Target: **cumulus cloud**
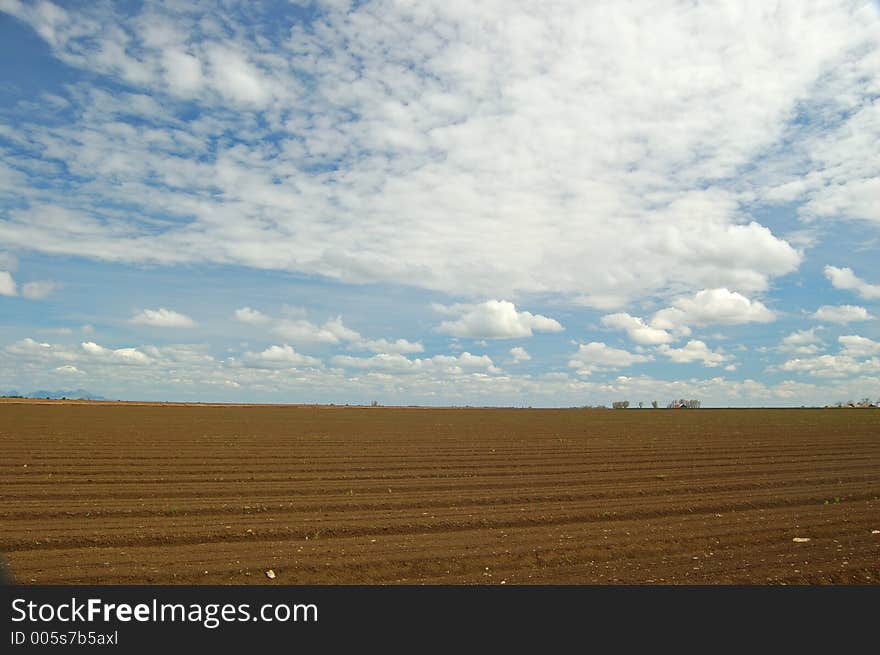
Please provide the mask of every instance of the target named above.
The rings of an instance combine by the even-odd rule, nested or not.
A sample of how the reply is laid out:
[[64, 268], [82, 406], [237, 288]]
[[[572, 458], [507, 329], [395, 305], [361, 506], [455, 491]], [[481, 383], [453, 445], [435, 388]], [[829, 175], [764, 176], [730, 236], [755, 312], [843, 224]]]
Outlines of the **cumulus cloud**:
[[130, 320], [131, 323], [151, 326], [156, 327], [179, 328], [192, 328], [197, 325], [195, 321], [189, 317], [175, 311], [163, 308], [160, 308], [155, 310], [145, 309], [133, 316]]
[[608, 369], [614, 369], [631, 366], [632, 364], [649, 361], [653, 358], [649, 355], [636, 354], [625, 350], [611, 347], [602, 342], [591, 342], [586, 344], [579, 344], [578, 351], [572, 355], [569, 361], [569, 367], [577, 369], [578, 375], [588, 375], [597, 370]]
[[880, 342], [858, 335], [843, 335], [837, 338], [842, 350], [836, 355], [829, 354], [812, 357], [791, 359], [781, 364], [777, 369], [785, 371], [804, 372], [816, 377], [833, 378], [849, 377], [880, 372]]
[[856, 358], [862, 358], [880, 355], [880, 342], [864, 337], [857, 335], [844, 335], [837, 338], [843, 349], [840, 354]]
[[717, 324], [733, 325], [753, 322], [766, 323], [775, 320], [775, 314], [759, 301], [751, 300], [740, 293], [724, 288], [704, 289], [689, 297], [680, 297], [672, 302], [672, 306], [656, 312], [650, 321], [653, 327], [669, 330], [679, 329], [683, 326], [694, 325], [703, 326]]
[[531, 360], [530, 354], [522, 347], [519, 346], [511, 348], [509, 352], [512, 358], [512, 363], [517, 364]]
[[321, 327], [305, 319], [292, 320], [286, 319], [281, 321], [273, 328], [273, 332], [292, 342], [335, 344], [346, 341], [357, 341], [361, 339], [361, 335], [356, 331], [345, 326], [341, 317], [337, 316], [336, 318], [326, 321]]
[[864, 361], [858, 361], [855, 357], [844, 354], [837, 355], [822, 355], [811, 358], [799, 358], [788, 360], [781, 365], [778, 369], [789, 372], [804, 372], [816, 377], [839, 378], [865, 374], [880, 373], [880, 359], [874, 358]]
[[534, 332], [561, 332], [564, 328], [554, 319], [524, 311], [518, 311], [513, 303], [508, 301], [489, 300], [475, 305], [456, 305], [449, 307], [439, 307], [443, 312], [460, 315], [457, 320], [442, 322], [437, 330], [442, 333], [458, 337], [497, 339], [527, 337], [532, 336]]
[[824, 342], [816, 333], [820, 328], [814, 327], [809, 329], [796, 331], [784, 337], [780, 345], [779, 350], [786, 352], [792, 352], [800, 354], [814, 354], [822, 350]]
[[873, 318], [864, 307], [849, 305], [832, 306], [826, 305], [822, 305], [811, 317], [821, 321], [842, 324], [852, 322], [869, 320]]
[[8, 271], [0, 271], [0, 295], [9, 296], [17, 296], [17, 286], [13, 277]]
[[876, 284], [871, 284], [856, 275], [853, 270], [847, 267], [842, 268], [826, 265], [824, 270], [826, 278], [828, 278], [834, 288], [854, 291], [861, 297], [867, 300], [880, 299], [880, 285]]
[[33, 281], [26, 283], [22, 286], [22, 296], [29, 299], [44, 299], [49, 296], [52, 292], [58, 289], [60, 285], [54, 281], [48, 280], [42, 281]]
[[613, 329], [625, 330], [631, 340], [641, 344], [650, 345], [658, 345], [672, 342], [676, 339], [666, 330], [648, 325], [641, 318], [633, 316], [627, 313], [617, 313], [603, 316], [601, 320], [602, 324]]
[[99, 345], [94, 342], [81, 342], [81, 350], [89, 357], [104, 361], [132, 365], [144, 365], [152, 363], [150, 357], [135, 348], [130, 347], [115, 349], [109, 349]]
[[243, 359], [246, 366], [257, 368], [293, 368], [303, 366], [315, 367], [321, 365], [321, 361], [317, 358], [309, 356], [296, 352], [293, 347], [287, 344], [273, 345], [261, 352], [245, 352]]
[[702, 340], [690, 340], [682, 348], [673, 348], [667, 345], [662, 345], [658, 348], [658, 352], [669, 358], [674, 362], [679, 363], [688, 363], [699, 362], [708, 367], [715, 367], [729, 360], [731, 357], [721, 352], [711, 350]]
[[416, 353], [425, 351], [423, 345], [419, 342], [412, 342], [401, 338], [394, 340], [382, 339], [368, 339], [364, 337], [357, 331], [346, 326], [340, 315], [320, 325], [304, 319], [284, 319], [278, 322], [272, 331], [285, 339], [294, 343], [322, 344], [331, 345], [343, 345], [351, 350], [365, 350], [377, 353], [396, 354]]
[[28, 337], [8, 345], [4, 350], [9, 354], [22, 357], [27, 359], [48, 360], [56, 360], [71, 361], [77, 358], [76, 354], [59, 345], [40, 342]]
[[266, 324], [270, 319], [268, 316], [258, 310], [247, 307], [243, 307], [235, 310], [234, 315], [235, 319], [240, 322], [255, 325]]
[[[466, 404], [522, 404], [526, 397], [530, 403], [560, 406], [605, 403], [621, 398], [700, 398], [705, 406], [752, 406], [766, 404], [827, 404], [830, 399], [860, 398], [880, 380], [880, 357], [863, 360], [841, 354], [830, 360], [811, 362], [801, 360], [786, 366], [794, 375], [807, 374], [811, 380], [786, 379], [772, 384], [751, 379], [735, 381], [720, 376], [665, 379], [639, 374], [595, 379], [559, 371], [534, 375], [519, 375], [498, 370], [487, 355], [441, 355], [413, 360], [402, 355], [386, 354], [363, 358], [343, 356], [330, 367], [292, 366], [283, 362], [289, 355], [278, 353], [281, 363], [251, 366], [232, 356], [222, 361], [211, 358], [204, 345], [141, 346], [142, 351], [154, 358], [149, 366], [130, 366], [110, 355], [114, 350], [97, 347], [93, 356], [81, 348], [73, 354], [75, 361], [57, 361], [63, 346], [24, 340], [0, 349], [0, 375], [7, 375], [11, 369], [33, 373], [34, 388], [49, 388], [62, 372], [54, 369], [71, 364], [81, 371], [77, 384], [101, 394], [132, 398], [166, 398], [170, 392], [182, 399], [217, 399], [215, 392], [225, 399], [274, 398], [281, 400], [314, 398], [316, 393], [326, 393], [328, 399], [380, 397], [391, 402], [414, 402]], [[834, 371], [843, 365], [843, 374]], [[22, 350], [32, 355], [14, 353]]]

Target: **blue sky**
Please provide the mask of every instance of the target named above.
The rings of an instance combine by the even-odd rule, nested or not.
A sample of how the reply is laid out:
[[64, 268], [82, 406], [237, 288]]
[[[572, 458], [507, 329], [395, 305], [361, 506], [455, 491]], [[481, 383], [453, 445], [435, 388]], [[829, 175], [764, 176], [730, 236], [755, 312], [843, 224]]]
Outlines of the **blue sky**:
[[0, 1], [0, 389], [82, 389], [111, 398], [216, 401], [563, 406], [699, 398], [705, 406], [812, 405], [880, 397], [880, 157], [880, 12], [876, 3], [668, 3], [652, 8], [611, 5], [483, 2], [67, 3]]

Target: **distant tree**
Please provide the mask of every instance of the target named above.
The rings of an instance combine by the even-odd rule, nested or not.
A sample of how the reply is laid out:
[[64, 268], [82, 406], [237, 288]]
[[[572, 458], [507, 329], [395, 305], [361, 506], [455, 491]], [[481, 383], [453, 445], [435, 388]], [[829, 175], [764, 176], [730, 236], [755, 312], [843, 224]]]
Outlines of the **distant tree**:
[[371, 403], [372, 408], [373, 407], [377, 407], [379, 406], [379, 402], [377, 400], [373, 400]]
[[625, 409], [629, 407], [629, 402], [630, 401], [627, 400], [623, 401], [614, 401], [612, 404], [612, 408], [615, 409]]
[[667, 406], [667, 408], [675, 409], [684, 408], [696, 409], [701, 407], [701, 401], [693, 399], [691, 400], [687, 400], [682, 398], [680, 399], [671, 401]]
[[658, 401], [656, 400], [654, 400], [651, 402], [652, 408], [657, 409], [658, 407]]
[[644, 404], [642, 401], [639, 401], [638, 406], [640, 409], [643, 408]]

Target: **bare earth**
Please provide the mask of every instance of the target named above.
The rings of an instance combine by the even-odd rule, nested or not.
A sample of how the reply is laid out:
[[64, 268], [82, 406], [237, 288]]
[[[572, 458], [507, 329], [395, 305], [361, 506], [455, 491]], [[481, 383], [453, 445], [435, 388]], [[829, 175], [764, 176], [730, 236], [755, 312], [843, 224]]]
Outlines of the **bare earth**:
[[442, 409], [6, 401], [0, 405], [0, 551], [16, 582], [31, 584], [85, 583], [108, 584], [605, 584], [880, 583], [880, 499], [880, 410], [564, 410]]

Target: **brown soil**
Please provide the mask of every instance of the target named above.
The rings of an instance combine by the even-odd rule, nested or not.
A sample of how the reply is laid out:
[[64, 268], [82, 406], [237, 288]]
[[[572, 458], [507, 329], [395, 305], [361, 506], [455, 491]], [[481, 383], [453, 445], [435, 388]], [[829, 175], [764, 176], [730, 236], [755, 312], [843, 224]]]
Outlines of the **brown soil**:
[[542, 410], [180, 405], [176, 404], [43, 402], [0, 402], [0, 549], [15, 580], [22, 583], [171, 584], [534, 584], [675, 584], [880, 583], [880, 507], [880, 410]]

